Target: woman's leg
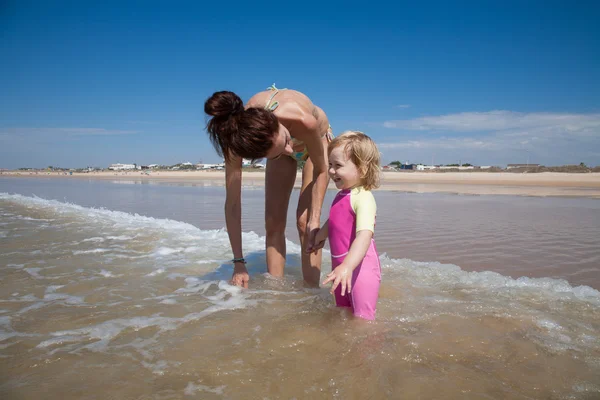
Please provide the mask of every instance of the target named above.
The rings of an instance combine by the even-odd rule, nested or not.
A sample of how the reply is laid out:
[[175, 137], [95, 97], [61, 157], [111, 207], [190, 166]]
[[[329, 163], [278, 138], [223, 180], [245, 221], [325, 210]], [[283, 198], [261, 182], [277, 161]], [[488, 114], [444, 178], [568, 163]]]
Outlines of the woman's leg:
[[312, 200], [313, 174], [313, 164], [309, 157], [305, 163], [302, 174], [302, 184], [297, 211], [297, 226], [302, 248], [301, 256], [302, 262], [302, 271], [305, 282], [311, 286], [318, 287], [320, 278], [322, 253], [321, 250], [315, 253], [307, 254], [304, 250], [306, 247], [306, 243], [309, 239], [308, 236], [309, 232], [307, 231], [308, 215]]
[[290, 195], [296, 179], [297, 164], [295, 160], [287, 156], [283, 156], [276, 160], [267, 160], [265, 183], [265, 216], [267, 268], [269, 273], [274, 276], [279, 277], [283, 276], [284, 270], [286, 253], [285, 232], [288, 206]]

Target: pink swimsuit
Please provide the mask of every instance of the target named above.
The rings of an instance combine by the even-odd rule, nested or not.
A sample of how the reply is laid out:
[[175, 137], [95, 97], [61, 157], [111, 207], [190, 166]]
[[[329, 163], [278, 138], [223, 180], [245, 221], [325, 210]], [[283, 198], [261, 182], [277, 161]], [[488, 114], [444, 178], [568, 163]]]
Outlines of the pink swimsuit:
[[[375, 319], [376, 306], [381, 278], [381, 268], [374, 240], [372, 240], [363, 261], [353, 270], [351, 293], [341, 296], [341, 284], [335, 289], [336, 306], [341, 307], [351, 307], [354, 315], [362, 318], [371, 320]], [[332, 259], [332, 270], [342, 263], [349, 251], [350, 247], [356, 236], [356, 216], [351, 203], [351, 190], [342, 190], [336, 196], [331, 206], [328, 225], [330, 246]]]

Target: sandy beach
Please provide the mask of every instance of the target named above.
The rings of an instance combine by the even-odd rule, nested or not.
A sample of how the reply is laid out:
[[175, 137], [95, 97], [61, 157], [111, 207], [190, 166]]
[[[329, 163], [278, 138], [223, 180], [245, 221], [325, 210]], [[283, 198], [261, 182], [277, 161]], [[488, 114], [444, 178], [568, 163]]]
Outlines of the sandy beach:
[[[494, 173], [452, 172], [439, 173], [431, 172], [383, 172], [380, 190], [385, 190], [418, 193], [450, 193], [474, 195], [494, 195], [553, 196], [600, 198], [600, 173], [560, 173], [554, 172], [532, 173], [516, 173], [500, 172]], [[0, 176], [13, 177], [33, 177], [116, 180], [139, 180], [162, 181], [177, 183], [211, 182], [212, 186], [224, 184], [225, 171], [152, 171], [147, 173], [138, 171], [126, 172], [101, 172], [81, 173], [47, 172], [3, 171]], [[243, 173], [244, 185], [264, 186], [264, 171], [256, 171], [250, 170]], [[296, 187], [300, 186], [302, 173], [298, 172], [296, 180]], [[332, 184], [329, 189], [336, 189]]]

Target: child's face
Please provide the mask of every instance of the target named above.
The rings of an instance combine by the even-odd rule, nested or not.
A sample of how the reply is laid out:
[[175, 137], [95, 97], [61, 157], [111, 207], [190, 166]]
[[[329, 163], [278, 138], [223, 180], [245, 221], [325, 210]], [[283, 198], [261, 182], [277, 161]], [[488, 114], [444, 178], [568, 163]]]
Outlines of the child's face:
[[333, 149], [329, 156], [329, 176], [334, 182], [337, 188], [341, 190], [353, 188], [361, 184], [361, 179], [359, 171], [357, 167], [348, 156], [342, 146]]

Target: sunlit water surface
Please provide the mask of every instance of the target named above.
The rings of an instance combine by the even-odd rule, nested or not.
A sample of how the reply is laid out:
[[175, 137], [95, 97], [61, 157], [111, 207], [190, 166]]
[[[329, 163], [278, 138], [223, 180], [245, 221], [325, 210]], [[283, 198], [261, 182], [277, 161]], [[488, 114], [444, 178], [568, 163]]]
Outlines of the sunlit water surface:
[[[289, 211], [288, 265], [285, 279], [274, 279], [265, 274], [262, 188], [244, 188], [244, 249], [252, 278], [250, 291], [227, 285], [232, 267], [225, 261], [231, 257], [223, 216], [223, 188], [204, 185], [143, 184], [133, 181], [112, 182], [51, 179], [0, 179], [0, 399], [63, 399], [294, 398], [595, 399], [600, 397], [600, 312], [599, 273], [600, 202], [596, 200], [494, 196], [422, 195], [376, 191], [379, 208], [376, 235], [384, 272], [376, 323], [358, 321], [334, 306], [326, 288], [308, 289], [302, 285], [297, 235], [293, 230], [293, 206]], [[331, 269], [326, 251], [323, 271]], [[329, 192], [325, 201], [328, 206], [335, 192]]]

